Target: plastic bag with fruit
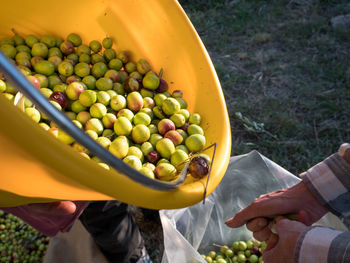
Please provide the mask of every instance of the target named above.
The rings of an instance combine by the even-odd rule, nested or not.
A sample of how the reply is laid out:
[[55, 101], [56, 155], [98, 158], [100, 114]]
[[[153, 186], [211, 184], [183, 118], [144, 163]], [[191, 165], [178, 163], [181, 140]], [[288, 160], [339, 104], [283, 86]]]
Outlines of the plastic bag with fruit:
[[[249, 154], [231, 157], [229, 166], [225, 175], [220, 184], [210, 196], [206, 198], [205, 203], [200, 203], [190, 207], [178, 210], [162, 210], [160, 213], [164, 234], [164, 253], [162, 263], [189, 262], [206, 262], [200, 254], [208, 255], [210, 251], [220, 251], [220, 246], [228, 245], [230, 247], [234, 241], [247, 240], [252, 238], [251, 233], [244, 227], [236, 229], [228, 227], [223, 223], [235, 213], [252, 202], [256, 198], [261, 195], [279, 189], [289, 187], [299, 182], [300, 179], [256, 151], [249, 153]], [[346, 228], [339, 219], [330, 214], [328, 214], [320, 220], [318, 224], [330, 226], [338, 229], [345, 230]]]

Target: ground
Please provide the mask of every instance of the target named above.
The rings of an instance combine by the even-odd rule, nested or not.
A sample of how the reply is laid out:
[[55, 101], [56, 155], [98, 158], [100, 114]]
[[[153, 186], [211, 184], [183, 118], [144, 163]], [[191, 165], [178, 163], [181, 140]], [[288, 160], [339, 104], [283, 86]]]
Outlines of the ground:
[[246, 1], [202, 0], [182, 0], [180, 2], [207, 48], [220, 80], [226, 101], [231, 124], [232, 140], [232, 155], [242, 154], [255, 149], [293, 173], [298, 174], [337, 150], [340, 144], [349, 139], [350, 129], [348, 118], [350, 111], [350, 31], [333, 28], [330, 22], [333, 17], [350, 13], [349, 1], [303, 0], [286, 1], [278, 0], [270, 1], [252, 0]]

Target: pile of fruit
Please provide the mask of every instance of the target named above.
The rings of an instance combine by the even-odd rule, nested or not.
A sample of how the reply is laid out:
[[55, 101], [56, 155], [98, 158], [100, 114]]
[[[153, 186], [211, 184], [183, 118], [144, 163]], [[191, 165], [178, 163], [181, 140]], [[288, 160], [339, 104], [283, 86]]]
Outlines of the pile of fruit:
[[262, 254], [266, 246], [266, 242], [260, 242], [256, 240], [250, 240], [246, 241], [236, 241], [232, 243], [231, 249], [228, 245], [220, 246], [220, 251], [209, 251], [208, 255], [202, 254], [202, 256], [206, 262], [211, 263], [232, 263], [237, 262], [252, 263], [263, 262]]
[[[111, 38], [107, 37], [103, 39], [102, 44], [96, 40], [92, 40], [89, 45], [83, 44], [80, 35], [73, 33], [69, 34], [66, 39], [45, 35], [39, 38], [33, 35], [28, 35], [23, 38], [14, 32], [15, 36], [0, 39], [0, 50], [16, 64], [18, 68], [32, 83], [58, 109], [63, 112], [80, 128], [113, 154], [138, 171], [151, 178], [167, 181], [173, 181], [193, 154], [199, 152], [204, 148], [206, 141], [202, 127], [200, 114], [189, 112], [181, 90], [168, 91], [168, 84], [162, 77], [162, 69], [158, 74], [152, 70], [148, 61], [140, 58], [137, 62], [131, 61], [131, 52], [123, 50], [118, 52], [113, 48], [113, 42]], [[104, 168], [109, 169], [108, 165], [104, 163], [62, 130], [35, 107], [28, 99], [24, 97], [5, 79], [0, 74], [0, 90], [9, 100], [13, 100], [23, 111], [43, 128], [66, 144], [71, 146], [85, 157], [95, 161]], [[201, 177], [207, 174], [210, 158], [205, 154], [198, 155], [193, 170], [192, 176]], [[196, 173], [197, 165], [201, 171]]]
[[25, 223], [20, 219], [10, 214], [8, 214], [0, 210], [0, 262], [26, 263], [27, 262], [42, 262], [42, 258], [46, 251], [49, 242], [49, 238], [38, 232], [33, 228]]

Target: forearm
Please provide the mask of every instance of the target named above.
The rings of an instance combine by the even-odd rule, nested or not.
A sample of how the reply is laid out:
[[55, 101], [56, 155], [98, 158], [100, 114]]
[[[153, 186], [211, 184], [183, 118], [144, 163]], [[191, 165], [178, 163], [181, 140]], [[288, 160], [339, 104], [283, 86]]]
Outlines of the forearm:
[[64, 232], [68, 231], [75, 221], [80, 215], [88, 204], [90, 202], [84, 201], [73, 201], [77, 208], [73, 214], [65, 215], [50, 214], [45, 211], [40, 212], [38, 209], [33, 209], [33, 205], [25, 205], [14, 207], [5, 207], [0, 209], [12, 214], [20, 218], [27, 223], [36, 229], [40, 232], [48, 236], [55, 236], [59, 232]]
[[327, 208], [331, 212], [340, 217], [346, 217], [350, 212], [350, 163], [347, 161], [350, 157], [350, 144], [342, 145], [338, 152], [311, 168], [301, 176], [304, 182], [308, 188], [321, 204]]
[[[302, 176], [303, 181], [318, 201], [331, 212], [342, 218], [350, 215], [350, 144], [343, 144], [340, 148], [338, 152], [311, 168], [305, 173]], [[302, 263], [329, 263], [350, 262], [350, 232], [344, 232], [324, 227], [311, 227], [299, 237], [294, 254], [295, 262]]]

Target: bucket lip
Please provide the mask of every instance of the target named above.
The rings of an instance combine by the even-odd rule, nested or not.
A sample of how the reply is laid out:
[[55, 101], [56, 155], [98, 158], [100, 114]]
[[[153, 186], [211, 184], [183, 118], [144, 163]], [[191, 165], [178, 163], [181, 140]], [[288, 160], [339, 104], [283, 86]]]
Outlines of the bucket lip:
[[[231, 148], [231, 131], [229, 127], [229, 123], [228, 114], [224, 97], [219, 80], [209, 55], [195, 29], [179, 3], [174, 0], [166, 5], [173, 5], [175, 8], [177, 13], [180, 13], [182, 17], [192, 32], [192, 35], [208, 65], [208, 69], [215, 83], [216, 89], [222, 104], [221, 103], [222, 112], [226, 121], [222, 128], [222, 133], [226, 134], [227, 136], [224, 144], [220, 145], [221, 151], [224, 158], [220, 158], [220, 162], [217, 162], [215, 171], [220, 175], [215, 178], [215, 182], [209, 184], [208, 193], [212, 192], [223, 177], [228, 165]], [[201, 201], [201, 195], [203, 188], [203, 181], [200, 180], [192, 183], [181, 185], [177, 190], [173, 190], [172, 193], [179, 192], [188, 198], [188, 199], [184, 201], [185, 197], [180, 197], [182, 204], [186, 204]], [[114, 171], [101, 171], [100, 167], [92, 171], [97, 171], [104, 176], [109, 176], [122, 175]], [[97, 192], [103, 192], [102, 188], [90, 182], [85, 181], [86, 185], [94, 191]], [[70, 149], [66, 152], [63, 149], [67, 146], [63, 145], [59, 151], [68, 153], [73, 150]], [[175, 201], [171, 203], [172, 208], [178, 205]], [[137, 200], [142, 206], [146, 206], [143, 202], [143, 200]], [[71, 154], [76, 155], [80, 157], [78, 153]], [[193, 189], [196, 188], [198, 193]], [[92, 169], [89, 165], [88, 169]], [[152, 204], [152, 206], [156, 206], [156, 204]]]

